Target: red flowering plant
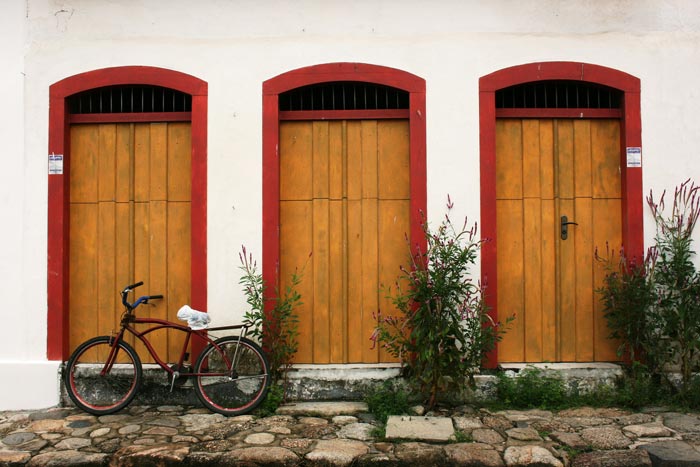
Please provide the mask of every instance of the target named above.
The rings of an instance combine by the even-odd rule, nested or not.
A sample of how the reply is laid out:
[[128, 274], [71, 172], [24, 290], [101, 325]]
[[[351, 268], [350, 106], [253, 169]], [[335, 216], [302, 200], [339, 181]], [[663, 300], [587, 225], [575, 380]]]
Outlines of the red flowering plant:
[[441, 393], [463, 389], [467, 384], [474, 386], [474, 374], [478, 372], [486, 354], [492, 350], [504, 331], [503, 326], [493, 321], [486, 311], [483, 285], [470, 277], [470, 268], [475, 264], [482, 242], [477, 236], [477, 223], [469, 227], [466, 219], [461, 228], [456, 228], [449, 217], [453, 204], [448, 195], [447, 214], [439, 226], [432, 230], [426, 221], [423, 226], [427, 242], [427, 250], [412, 256], [410, 268], [400, 267], [401, 274], [395, 285], [393, 295], [389, 292], [398, 312], [395, 316], [378, 315], [378, 323], [372, 339], [401, 361], [409, 380], [426, 398], [429, 408], [434, 407]]

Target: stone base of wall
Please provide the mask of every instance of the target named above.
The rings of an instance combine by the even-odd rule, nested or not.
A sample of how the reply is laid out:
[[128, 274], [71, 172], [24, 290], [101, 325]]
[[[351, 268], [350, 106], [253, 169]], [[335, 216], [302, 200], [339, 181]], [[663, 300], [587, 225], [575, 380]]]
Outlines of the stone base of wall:
[[[320, 401], [337, 400], [358, 401], [387, 382], [395, 387], [409, 390], [407, 381], [400, 376], [401, 370], [398, 365], [385, 364], [383, 365], [297, 365], [288, 374], [287, 398], [291, 401]], [[599, 385], [612, 385], [624, 372], [619, 365], [603, 363], [591, 364], [534, 364], [530, 365], [546, 371], [555, 372], [563, 378], [570, 392], [587, 392]], [[183, 387], [176, 387], [171, 393], [166, 373], [159, 368], [144, 368], [144, 380], [142, 386], [133, 403], [140, 405], [200, 405], [189, 381]], [[496, 384], [497, 378], [494, 372], [475, 376], [476, 389], [466, 389], [463, 393], [453, 395], [448, 402], [458, 404], [485, 400], [496, 397]], [[529, 365], [523, 364], [504, 364], [501, 369], [507, 376], [514, 377]], [[61, 403], [67, 406], [71, 404], [61, 380]]]
[[[395, 365], [299, 365], [289, 372], [289, 385], [286, 396], [291, 400], [361, 400], [372, 390], [378, 388], [386, 381], [391, 381], [393, 385], [406, 386], [406, 382], [400, 376], [400, 368]], [[610, 363], [548, 363], [544, 364], [502, 364], [501, 369], [507, 376], [516, 377], [519, 372], [530, 366], [543, 370], [555, 372], [562, 377], [571, 392], [586, 393], [600, 385], [613, 385], [618, 377], [623, 375], [622, 366]], [[464, 402], [484, 400], [496, 397], [496, 377], [494, 371], [475, 376], [475, 390], [466, 389], [462, 394], [455, 394], [453, 402]]]

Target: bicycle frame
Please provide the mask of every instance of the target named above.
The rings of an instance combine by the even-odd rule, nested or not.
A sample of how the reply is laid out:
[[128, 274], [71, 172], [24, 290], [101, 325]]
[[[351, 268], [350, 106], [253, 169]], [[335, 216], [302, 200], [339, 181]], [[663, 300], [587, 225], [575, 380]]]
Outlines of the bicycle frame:
[[[188, 345], [193, 334], [204, 342], [213, 345], [224, 359], [228, 368], [232, 371], [235, 366], [231, 364], [237, 360], [238, 347], [231, 362], [222, 350], [207, 333], [212, 331], [243, 330], [237, 334], [238, 342], [246, 335], [249, 326], [242, 324], [210, 328], [199, 330], [193, 330], [187, 326], [161, 319], [153, 318], [139, 318], [128, 312], [122, 319], [121, 329], [114, 338], [112, 345], [112, 350], [101, 373], [103, 375], [109, 372], [114, 363], [118, 347], [117, 343], [124, 338], [125, 333], [128, 332], [142, 342], [156, 363], [171, 376], [178, 376], [179, 372], [169, 367], [167, 362], [163, 361], [146, 336], [155, 331], [165, 329], [172, 329], [186, 333], [186, 335], [177, 365], [181, 368], [186, 358]], [[224, 374], [202, 373], [188, 373], [187, 376], [232, 376]], [[131, 324], [149, 324], [154, 325], [140, 332]]]

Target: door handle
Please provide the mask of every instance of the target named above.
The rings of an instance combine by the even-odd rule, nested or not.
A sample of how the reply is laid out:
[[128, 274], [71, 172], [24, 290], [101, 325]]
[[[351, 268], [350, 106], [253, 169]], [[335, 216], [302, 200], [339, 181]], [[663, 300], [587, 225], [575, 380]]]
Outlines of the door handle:
[[578, 223], [572, 221], [568, 221], [568, 220], [567, 216], [561, 216], [561, 238], [562, 240], [566, 240], [568, 236], [568, 225], [578, 225]]

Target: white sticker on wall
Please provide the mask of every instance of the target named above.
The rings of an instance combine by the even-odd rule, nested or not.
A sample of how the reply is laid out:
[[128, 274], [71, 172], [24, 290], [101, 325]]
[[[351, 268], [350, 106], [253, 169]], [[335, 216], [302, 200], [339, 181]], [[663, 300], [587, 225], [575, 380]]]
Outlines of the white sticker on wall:
[[642, 167], [642, 160], [641, 147], [627, 147], [626, 150], [627, 163], [627, 167]]
[[63, 174], [63, 154], [53, 154], [53, 153], [49, 155], [49, 175], [56, 175]]

